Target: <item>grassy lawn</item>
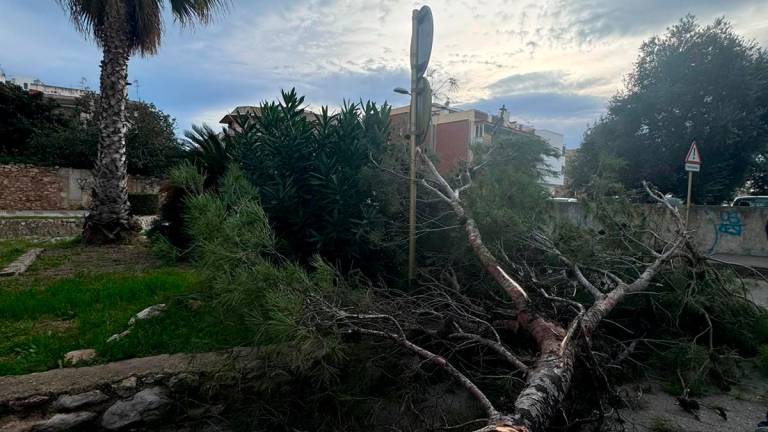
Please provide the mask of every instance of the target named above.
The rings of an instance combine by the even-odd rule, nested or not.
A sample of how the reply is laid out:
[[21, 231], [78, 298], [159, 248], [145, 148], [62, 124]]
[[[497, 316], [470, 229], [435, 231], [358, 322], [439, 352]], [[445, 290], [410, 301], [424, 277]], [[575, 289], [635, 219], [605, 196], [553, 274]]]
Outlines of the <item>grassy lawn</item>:
[[1, 269], [26, 252], [30, 248], [34, 246], [34, 242], [26, 240], [0, 240], [0, 269]]
[[[252, 338], [239, 323], [229, 321], [218, 313], [216, 309], [198, 300], [200, 284], [195, 274], [188, 270], [172, 269], [157, 269], [139, 275], [115, 273], [71, 277], [55, 281], [48, 286], [32, 289], [7, 289], [0, 298], [0, 375], [21, 374], [56, 368], [66, 352], [84, 348], [96, 348], [101, 362], [162, 353], [208, 351], [245, 344]], [[169, 308], [163, 316], [137, 324], [129, 336], [117, 342], [107, 343], [106, 339], [111, 335], [126, 330], [129, 318], [146, 307], [158, 303], [167, 303]]]
[[[100, 254], [79, 246], [64, 251], [58, 250], [42, 256], [23, 277], [0, 279], [0, 375], [24, 374], [58, 367], [66, 352], [86, 348], [95, 348], [100, 362], [164, 353], [209, 351], [247, 344], [254, 340], [242, 322], [234, 321], [206, 302], [204, 286], [193, 270], [186, 268], [151, 266], [132, 271], [111, 271], [107, 266], [100, 272], [92, 270], [86, 273], [69, 274], [61, 272], [64, 276], [56, 277], [57, 269], [63, 269], [80, 254], [91, 260], [93, 256], [104, 255], [105, 262], [122, 269], [112, 249]], [[128, 328], [129, 318], [146, 307], [165, 302], [169, 308], [162, 316], [136, 324], [130, 335], [116, 342], [106, 343], [107, 338]], [[134, 259], [136, 255], [129, 255], [123, 260]], [[101, 267], [97, 261], [93, 268]]]
[[0, 269], [9, 264], [24, 253], [31, 248], [36, 247], [52, 248], [57, 249], [69, 247], [76, 243], [79, 240], [65, 240], [54, 242], [45, 242], [22, 239], [15, 239], [11, 240], [0, 240]]

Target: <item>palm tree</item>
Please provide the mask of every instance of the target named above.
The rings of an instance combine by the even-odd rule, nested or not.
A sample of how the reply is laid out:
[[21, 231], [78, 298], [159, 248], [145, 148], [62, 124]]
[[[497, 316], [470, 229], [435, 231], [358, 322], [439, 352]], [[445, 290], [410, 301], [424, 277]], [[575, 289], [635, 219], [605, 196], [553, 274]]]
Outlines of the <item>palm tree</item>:
[[184, 132], [188, 156], [190, 157], [195, 165], [204, 170], [206, 177], [206, 186], [211, 186], [218, 183], [219, 178], [223, 176], [233, 158], [231, 153], [233, 145], [227, 145], [233, 140], [226, 135], [219, 134], [206, 124], [201, 125], [203, 126], [192, 125], [190, 130]]
[[92, 36], [103, 51], [101, 65], [100, 88], [101, 113], [99, 120], [99, 150], [94, 169], [94, 181], [91, 210], [85, 221], [82, 238], [88, 243], [112, 243], [131, 237], [134, 231], [131, 227], [127, 189], [127, 171], [125, 137], [126, 128], [125, 115], [127, 75], [128, 60], [132, 54], [151, 55], [157, 52], [161, 42], [163, 26], [161, 14], [167, 2], [175, 19], [183, 26], [192, 25], [196, 22], [207, 23], [219, 11], [224, 9], [229, 0], [129, 0], [56, 0], [69, 15], [76, 29], [88, 37]]

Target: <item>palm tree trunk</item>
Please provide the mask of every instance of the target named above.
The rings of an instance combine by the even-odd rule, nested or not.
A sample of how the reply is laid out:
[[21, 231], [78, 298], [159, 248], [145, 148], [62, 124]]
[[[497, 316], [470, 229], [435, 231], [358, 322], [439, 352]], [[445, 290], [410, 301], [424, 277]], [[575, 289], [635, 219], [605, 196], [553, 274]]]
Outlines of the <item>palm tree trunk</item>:
[[125, 2], [115, 1], [107, 14], [104, 27], [97, 36], [103, 49], [103, 58], [101, 63], [100, 92], [99, 145], [97, 158], [94, 169], [94, 183], [90, 213], [86, 219], [83, 232], [83, 237], [86, 243], [94, 244], [118, 242], [132, 237], [135, 231], [130, 221], [127, 187], [127, 169], [125, 136], [126, 132], [125, 114], [127, 77], [127, 69], [130, 52], [130, 47], [127, 30]]

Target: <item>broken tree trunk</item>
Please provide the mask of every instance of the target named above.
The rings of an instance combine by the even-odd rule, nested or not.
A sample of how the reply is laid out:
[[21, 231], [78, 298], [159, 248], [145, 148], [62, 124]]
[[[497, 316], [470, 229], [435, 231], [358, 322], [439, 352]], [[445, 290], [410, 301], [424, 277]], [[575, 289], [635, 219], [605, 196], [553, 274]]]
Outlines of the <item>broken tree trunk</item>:
[[[519, 330], [529, 333], [537, 344], [539, 351], [534, 366], [528, 370], [525, 386], [515, 400], [515, 411], [490, 420], [491, 424], [481, 430], [507, 432], [538, 432], [545, 429], [559, 408], [570, 388], [576, 353], [582, 341], [590, 341], [592, 335], [601, 322], [622, 300], [627, 294], [644, 290], [665, 263], [677, 254], [686, 241], [685, 229], [679, 229], [678, 236], [643, 272], [636, 280], [628, 285], [615, 275], [610, 276], [619, 282], [609, 293], [603, 294], [586, 279], [575, 264], [573, 266], [579, 282], [596, 300], [586, 311], [582, 311], [566, 329], [558, 323], [546, 318], [535, 311], [524, 288], [505, 272], [493, 254], [485, 245], [476, 223], [461, 201], [460, 193], [471, 186], [471, 174], [469, 169], [465, 174], [468, 183], [454, 189], [439, 173], [431, 161], [424, 153], [420, 151], [421, 159], [435, 185], [423, 179], [421, 183], [449, 204], [466, 231], [468, 242], [483, 267], [505, 291], [517, 310], [517, 325]], [[649, 194], [659, 201], [657, 194], [646, 185]], [[583, 337], [572, 337], [579, 331]], [[676, 215], [676, 209], [666, 206]]]

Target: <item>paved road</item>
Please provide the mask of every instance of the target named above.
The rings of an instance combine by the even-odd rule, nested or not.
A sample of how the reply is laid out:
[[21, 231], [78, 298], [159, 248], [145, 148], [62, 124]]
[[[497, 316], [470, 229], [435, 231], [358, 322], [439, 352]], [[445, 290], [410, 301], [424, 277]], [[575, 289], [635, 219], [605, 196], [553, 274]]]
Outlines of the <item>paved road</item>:
[[715, 254], [711, 257], [716, 260], [738, 265], [747, 266], [764, 270], [768, 269], [768, 257], [760, 256], [752, 256], [728, 254]]

